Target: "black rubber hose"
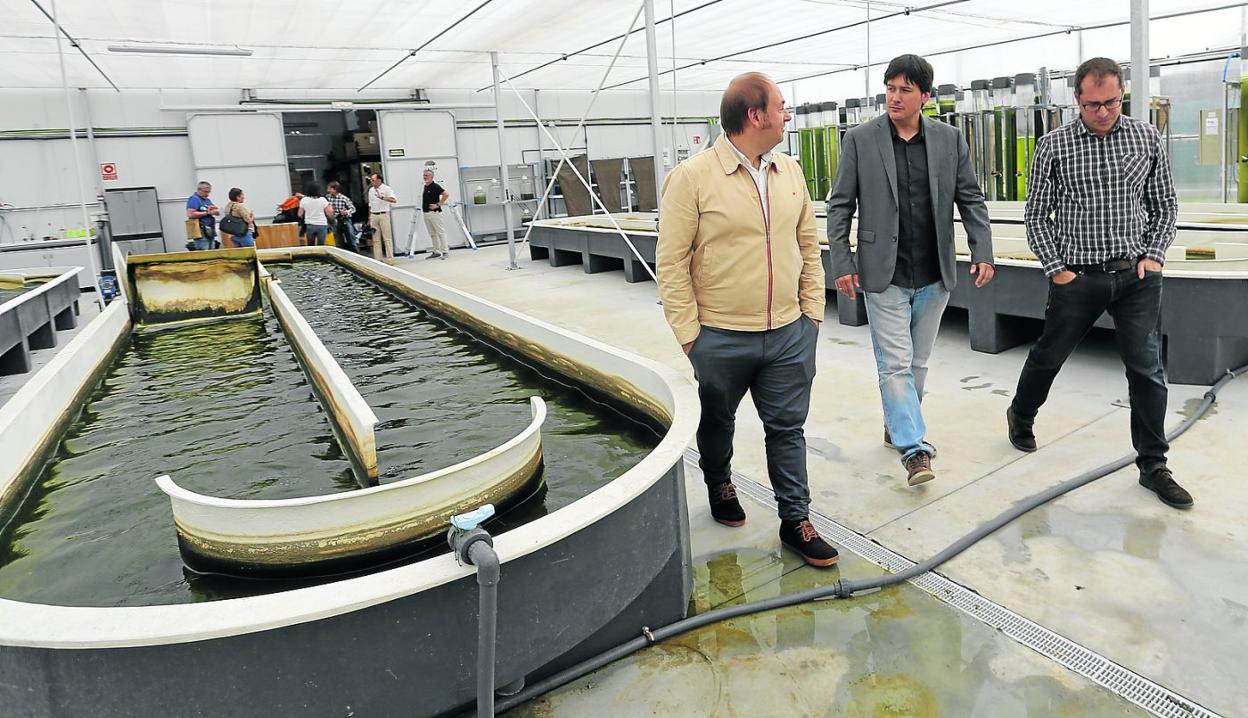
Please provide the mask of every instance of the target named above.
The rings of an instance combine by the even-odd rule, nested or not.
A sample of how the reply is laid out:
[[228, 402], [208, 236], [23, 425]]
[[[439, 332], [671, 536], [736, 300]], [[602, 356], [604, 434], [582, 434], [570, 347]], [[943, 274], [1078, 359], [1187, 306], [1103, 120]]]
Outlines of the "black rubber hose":
[[[1129, 465], [1134, 461], [1135, 455], [1131, 454], [1086, 472], [1021, 501], [988, 522], [978, 527], [932, 557], [900, 572], [862, 581], [839, 580], [834, 584], [711, 611], [684, 619], [654, 630], [643, 628], [643, 635], [628, 641], [527, 687], [521, 691], [496, 703], [496, 710], [503, 711], [529, 701], [652, 644], [710, 624], [750, 614], [783, 608], [814, 600], [852, 597], [856, 593], [879, 589], [906, 581], [936, 568], [1024, 514], [1056, 498]], [[1203, 400], [1196, 410], [1166, 436], [1170, 442], [1180, 436], [1205, 415], [1214, 402], [1219, 391], [1232, 380], [1248, 371], [1247, 365], [1229, 371], [1203, 395]]]

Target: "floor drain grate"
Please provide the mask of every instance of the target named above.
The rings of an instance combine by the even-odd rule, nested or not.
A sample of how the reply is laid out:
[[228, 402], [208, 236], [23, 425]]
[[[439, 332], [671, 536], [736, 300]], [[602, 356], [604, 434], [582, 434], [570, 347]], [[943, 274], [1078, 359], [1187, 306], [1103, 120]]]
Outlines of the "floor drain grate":
[[[1222, 718], [1217, 713], [1196, 704], [1134, 672], [938, 574], [928, 573], [912, 579], [910, 583], [967, 614], [1001, 631], [1018, 642], [1102, 686], [1119, 696], [1163, 718]], [[912, 561], [825, 516], [812, 512], [809, 518], [819, 531], [836, 545], [852, 552], [893, 573], [915, 565]], [[772, 489], [733, 471], [732, 480], [741, 493], [774, 510], [776, 505]], [[699, 455], [694, 449], [687, 449], [685, 460], [696, 468]]]

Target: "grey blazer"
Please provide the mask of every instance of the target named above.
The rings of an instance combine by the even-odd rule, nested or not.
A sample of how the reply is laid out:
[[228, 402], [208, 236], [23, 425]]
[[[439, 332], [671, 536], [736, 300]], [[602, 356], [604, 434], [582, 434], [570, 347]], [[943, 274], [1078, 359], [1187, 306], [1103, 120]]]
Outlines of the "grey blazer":
[[[880, 292], [889, 287], [895, 269], [899, 228], [896, 167], [888, 115], [884, 115], [849, 130], [843, 139], [836, 181], [827, 202], [827, 230], [833, 279], [857, 272], [863, 291]], [[957, 281], [952, 209], [956, 202], [967, 234], [973, 262], [993, 264], [990, 226], [984, 197], [969, 160], [968, 149], [960, 131], [950, 125], [922, 116], [929, 176], [942, 279], [945, 288], [952, 291]], [[858, 216], [856, 256], [850, 249], [849, 233], [856, 208]]]

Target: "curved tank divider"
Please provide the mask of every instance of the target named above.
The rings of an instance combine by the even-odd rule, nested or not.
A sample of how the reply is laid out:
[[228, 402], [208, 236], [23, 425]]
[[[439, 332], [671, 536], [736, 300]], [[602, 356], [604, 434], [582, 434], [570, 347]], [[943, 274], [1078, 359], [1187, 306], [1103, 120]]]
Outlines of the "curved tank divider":
[[[470, 705], [476, 698], [475, 665], [478, 592], [474, 570], [444, 553], [414, 563], [288, 591], [227, 600], [135, 607], [73, 607], [0, 599], [0, 705], [5, 716], [225, 715], [263, 705], [269, 715], [340, 716], [348, 705], [356, 715], [441, 715]], [[405, 296], [427, 298], [434, 309], [473, 327], [490, 325], [485, 337], [532, 357], [550, 357], [558, 371], [581, 376], [662, 425], [659, 443], [630, 468], [578, 500], [496, 536], [493, 543], [502, 563], [496, 658], [496, 684], [537, 679], [635, 636], [646, 625], [660, 625], [684, 617], [692, 587], [682, 454], [696, 432], [699, 412], [694, 386], [671, 369], [366, 258], [320, 247], [294, 250], [294, 257], [325, 256]], [[106, 364], [106, 348], [80, 334], [55, 361], [73, 361], [88, 373]], [[116, 301], [92, 325], [113, 342], [124, 337], [129, 323], [124, 309]], [[51, 433], [47, 414], [33, 414], [17, 429], [11, 413], [0, 427], [0, 449], [15, 430]], [[52, 398], [75, 392], [46, 368], [31, 379], [50, 386]]]
[[[614, 361], [600, 365], [579, 360], [574, 352], [564, 351], [568, 343], [562, 336], [552, 336], [546, 341], [534, 341], [532, 337], [514, 330], [516, 313], [505, 308], [386, 264], [334, 247], [301, 247], [278, 251], [277, 257], [325, 257], [360, 274], [396, 294], [498, 346], [519, 354], [589, 390], [606, 402], [622, 406], [634, 413], [641, 413], [662, 430], [673, 422], [670, 410], [654, 400], [653, 395], [624, 378], [614, 370]], [[572, 335], [571, 343], [605, 346], [579, 335]], [[523, 317], [525, 325], [539, 325], [548, 330], [555, 328], [530, 317]], [[267, 258], [266, 250], [260, 250], [261, 259]]]
[[137, 332], [258, 314], [262, 311], [258, 265], [255, 251], [249, 248], [143, 255], [132, 255], [127, 258], [126, 274], [131, 293], [131, 309]]
[[178, 486], [168, 475], [155, 480], [171, 500], [184, 560], [194, 570], [241, 575], [304, 575], [317, 572], [327, 574], [411, 552], [433, 540], [443, 540], [451, 516], [491, 502], [503, 508], [531, 496], [541, 485], [542, 448], [540, 431], [548, 413], [541, 397], [530, 397], [532, 420], [519, 434], [490, 451], [454, 465], [405, 480], [350, 492], [282, 500], [234, 500], [201, 495]]
[[357, 479], [363, 487], [377, 484], [378, 464], [375, 430], [378, 419], [351, 381], [271, 275], [264, 272], [264, 291], [284, 333], [328, 417], [333, 430], [350, 462]]

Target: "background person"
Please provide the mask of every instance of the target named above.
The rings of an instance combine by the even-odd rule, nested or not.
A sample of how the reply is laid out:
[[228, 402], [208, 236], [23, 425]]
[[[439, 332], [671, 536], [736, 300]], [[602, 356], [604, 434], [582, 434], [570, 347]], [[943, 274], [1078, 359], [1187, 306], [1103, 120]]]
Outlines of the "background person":
[[352, 218], [356, 209], [351, 199], [341, 192], [340, 182], [334, 181], [328, 185], [327, 199], [331, 207], [334, 231], [337, 244], [342, 247], [358, 252], [358, 246], [356, 238], [356, 232]]
[[216, 217], [220, 215], [220, 208], [215, 205], [210, 198], [212, 185], [205, 181], [200, 181], [194, 194], [188, 198], [186, 206], [186, 214], [188, 218], [198, 219], [201, 237], [190, 241], [190, 248], [194, 250], [207, 250], [214, 249], [216, 244]]
[[231, 188], [228, 194], [229, 200], [224, 210], [224, 215], [238, 217], [248, 224], [248, 232], [242, 236], [233, 236], [232, 241], [236, 247], [254, 247], [255, 227], [254, 213], [245, 206], [245, 193], [239, 188]]
[[423, 173], [424, 188], [422, 195], [422, 206], [425, 225], [432, 241], [432, 247], [426, 259], [433, 259], [439, 257], [445, 260], [449, 255], [449, 248], [443, 221], [442, 209], [450, 194], [434, 181], [434, 173], [432, 169], [426, 169]]
[[397, 197], [391, 188], [384, 184], [381, 174], [372, 174], [370, 178], [370, 188], [367, 193], [370, 226], [373, 230], [372, 241], [372, 251], [374, 258], [393, 264], [393, 240], [390, 210], [397, 201]]
[[321, 187], [314, 183], [305, 188], [304, 195], [299, 204], [298, 214], [305, 222], [307, 241], [309, 246], [321, 246], [326, 244], [330, 218], [332, 214], [332, 210], [328, 201], [323, 195]]

